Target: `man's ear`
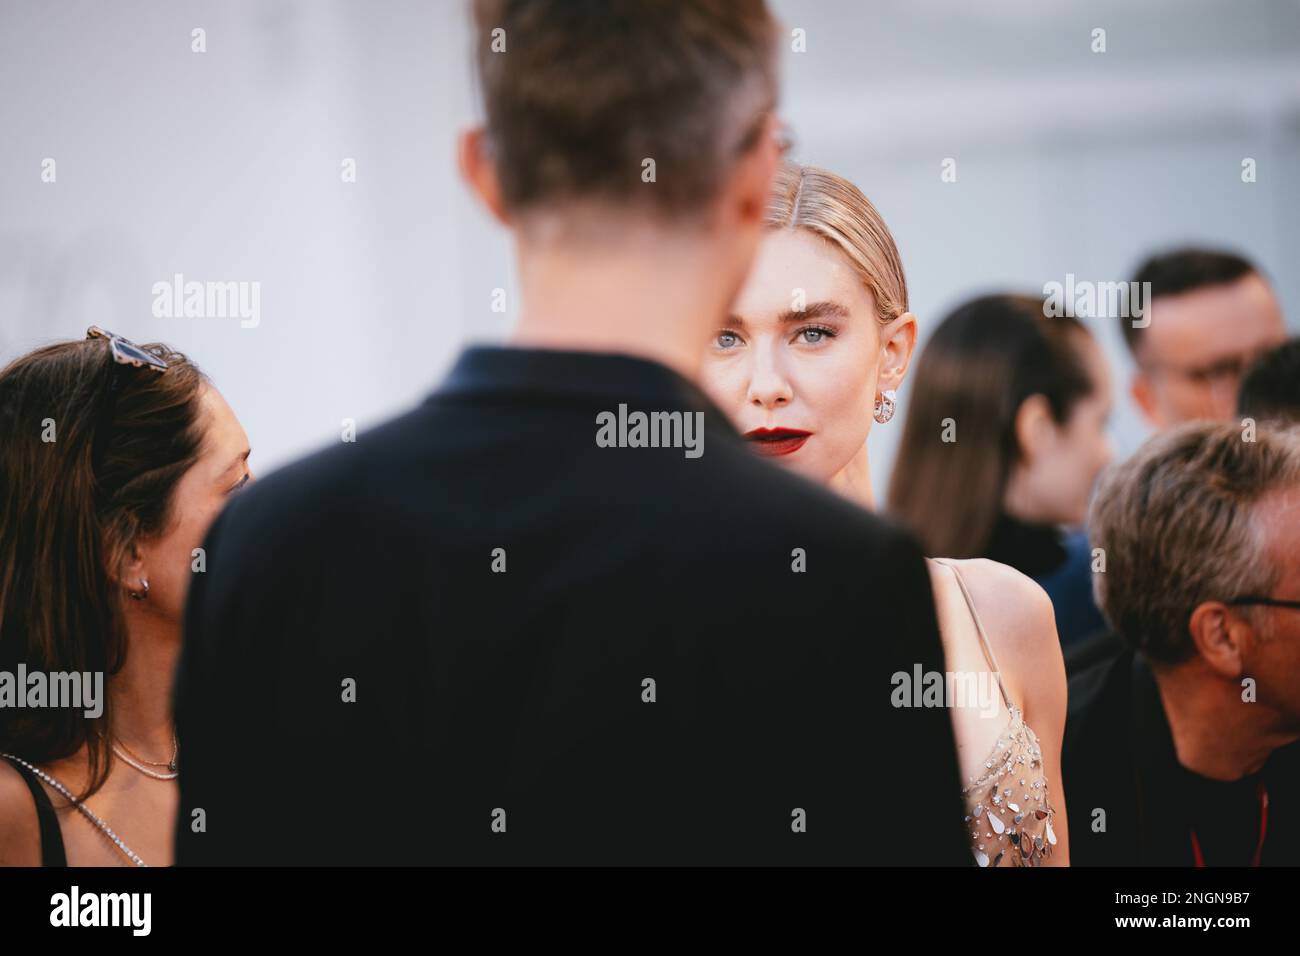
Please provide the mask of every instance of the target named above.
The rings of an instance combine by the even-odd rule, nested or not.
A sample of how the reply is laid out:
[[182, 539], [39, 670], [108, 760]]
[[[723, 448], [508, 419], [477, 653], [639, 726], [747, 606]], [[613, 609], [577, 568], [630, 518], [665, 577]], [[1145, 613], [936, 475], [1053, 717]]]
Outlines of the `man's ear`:
[[501, 187], [490, 148], [486, 130], [480, 126], [463, 131], [457, 139], [457, 161], [460, 174], [473, 193], [481, 200], [495, 219], [502, 225], [510, 225], [510, 219], [503, 202]]
[[1231, 680], [1237, 680], [1243, 675], [1246, 644], [1253, 638], [1253, 628], [1244, 615], [1239, 614], [1220, 601], [1208, 601], [1197, 606], [1189, 617], [1188, 625], [1189, 634], [1201, 658], [1218, 673]]
[[881, 339], [881, 358], [878, 377], [878, 384], [881, 389], [897, 389], [901, 384], [906, 374], [915, 348], [917, 333], [917, 320], [913, 313], [908, 312], [899, 316], [886, 325], [880, 327]]
[[1040, 394], [1034, 394], [1027, 397], [1016, 411], [1013, 428], [1020, 453], [1026, 463], [1031, 463], [1041, 458], [1049, 449], [1048, 443], [1053, 432], [1057, 427], [1046, 397]]
[[1130, 394], [1144, 416], [1154, 428], [1160, 428], [1164, 425], [1151, 381], [1148, 375], [1140, 369], [1135, 372], [1130, 385]]
[[773, 112], [763, 119], [762, 130], [756, 142], [737, 160], [730, 177], [729, 187], [724, 194], [727, 207], [725, 220], [729, 226], [757, 228], [761, 226], [766, 213], [772, 181], [780, 161], [780, 150], [776, 142], [777, 117]]

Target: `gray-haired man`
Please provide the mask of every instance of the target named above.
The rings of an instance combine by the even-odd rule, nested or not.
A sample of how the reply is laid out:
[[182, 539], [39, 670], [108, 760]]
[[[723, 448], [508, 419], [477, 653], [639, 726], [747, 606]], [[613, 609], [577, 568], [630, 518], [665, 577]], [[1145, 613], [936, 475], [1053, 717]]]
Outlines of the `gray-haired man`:
[[1295, 865], [1300, 862], [1300, 714], [1300, 428], [1262, 425], [1253, 436], [1236, 425], [1204, 422], [1162, 433], [1102, 478], [1089, 521], [1093, 546], [1104, 551], [1105, 571], [1095, 576], [1099, 605], [1122, 640], [1073, 672], [1063, 757], [1064, 783], [1071, 800], [1072, 861], [1082, 865]]

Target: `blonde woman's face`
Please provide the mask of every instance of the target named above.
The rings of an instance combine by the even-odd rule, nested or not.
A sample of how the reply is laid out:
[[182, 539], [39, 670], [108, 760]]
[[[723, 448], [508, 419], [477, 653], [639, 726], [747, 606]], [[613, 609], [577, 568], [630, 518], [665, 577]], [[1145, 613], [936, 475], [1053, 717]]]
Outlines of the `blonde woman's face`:
[[873, 296], [864, 286], [848, 259], [831, 243], [803, 229], [766, 230], [753, 267], [733, 307], [733, 315], [712, 340], [703, 367], [703, 386], [755, 449], [811, 479], [824, 483], [843, 469], [865, 443], [872, 422], [881, 354], [881, 337]]

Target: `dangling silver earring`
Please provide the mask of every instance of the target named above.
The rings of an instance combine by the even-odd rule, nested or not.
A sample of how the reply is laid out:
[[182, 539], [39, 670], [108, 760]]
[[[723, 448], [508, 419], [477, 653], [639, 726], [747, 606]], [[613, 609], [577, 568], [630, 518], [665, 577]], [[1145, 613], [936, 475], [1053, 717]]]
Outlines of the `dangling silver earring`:
[[139, 592], [133, 591], [128, 591], [129, 596], [133, 599], [138, 600], [145, 600], [149, 593], [150, 587], [147, 579], [141, 578], [141, 589]]
[[876, 422], [883, 424], [888, 423], [894, 415], [896, 408], [896, 392], [892, 389], [887, 389], [882, 392], [881, 396], [876, 399], [874, 409], [874, 418]]

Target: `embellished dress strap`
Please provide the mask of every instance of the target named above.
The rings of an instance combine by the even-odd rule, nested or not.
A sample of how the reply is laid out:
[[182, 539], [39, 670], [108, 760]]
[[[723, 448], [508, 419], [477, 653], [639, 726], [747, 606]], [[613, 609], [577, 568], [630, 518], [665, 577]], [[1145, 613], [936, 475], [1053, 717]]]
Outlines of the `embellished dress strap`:
[[932, 559], [937, 563], [951, 570], [956, 580], [973, 619], [982, 650], [1000, 690], [1005, 705], [1010, 713], [1014, 710], [1015, 706], [1002, 680], [999, 667], [989, 642], [983, 625], [970, 592], [956, 564], [946, 559]]

